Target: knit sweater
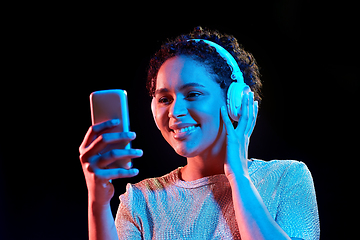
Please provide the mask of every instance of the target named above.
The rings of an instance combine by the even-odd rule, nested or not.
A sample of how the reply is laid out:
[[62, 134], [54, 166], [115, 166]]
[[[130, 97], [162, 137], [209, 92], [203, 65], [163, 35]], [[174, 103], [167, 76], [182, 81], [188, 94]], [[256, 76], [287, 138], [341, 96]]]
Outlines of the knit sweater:
[[[236, 220], [232, 198], [231, 186], [224, 174], [211, 176], [188, 182], [182, 181], [179, 177], [179, 168], [162, 177], [146, 179], [136, 184], [128, 184], [125, 193], [120, 196], [120, 203], [116, 217], [115, 222], [120, 239], [242, 239]], [[320, 232], [318, 211], [313, 180], [310, 172], [304, 163], [292, 160], [279, 160], [265, 161], [253, 159], [248, 171], [254, 184], [270, 214], [277, 223], [290, 237], [311, 240], [319, 239]]]

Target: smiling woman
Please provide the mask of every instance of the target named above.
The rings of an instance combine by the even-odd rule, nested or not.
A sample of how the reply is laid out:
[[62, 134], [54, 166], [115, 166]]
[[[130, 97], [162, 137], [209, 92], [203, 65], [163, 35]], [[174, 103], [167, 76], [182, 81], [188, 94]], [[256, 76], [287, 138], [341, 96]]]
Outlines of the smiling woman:
[[119, 159], [142, 156], [141, 150], [131, 149], [127, 152], [120, 152], [115, 149], [101, 156], [97, 154], [110, 143], [118, 141], [132, 141], [135, 137], [135, 133], [102, 134], [103, 130], [114, 127], [119, 121], [105, 122], [90, 128], [80, 149], [82, 163], [89, 191], [89, 221], [90, 239], [240, 239], [244, 240], [275, 239], [301, 239], [308, 240], [319, 239], [319, 221], [315, 191], [311, 174], [304, 163], [290, 160], [274, 160], [268, 162], [248, 157], [249, 140], [255, 126], [258, 110], [261, 83], [257, 64], [252, 55], [241, 48], [234, 37], [216, 32], [197, 28], [194, 32], [165, 43], [150, 62], [147, 87], [152, 98], [151, 108], [155, 122], [163, 137], [178, 154], [187, 158], [187, 165], [179, 168], [164, 176], [144, 180], [136, 184], [128, 184], [125, 193], [120, 196], [120, 203], [114, 224], [109, 203], [114, 193], [110, 179], [132, 177], [139, 172], [135, 169], [107, 169], [105, 165]]

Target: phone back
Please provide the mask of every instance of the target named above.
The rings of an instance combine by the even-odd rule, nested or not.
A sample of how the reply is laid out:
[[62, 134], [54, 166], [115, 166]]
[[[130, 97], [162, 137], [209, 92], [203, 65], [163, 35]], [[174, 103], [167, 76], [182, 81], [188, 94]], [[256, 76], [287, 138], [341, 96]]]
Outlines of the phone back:
[[[127, 94], [126, 90], [116, 89], [109, 90], [105, 90], [92, 92], [90, 96], [91, 113], [92, 125], [99, 123], [110, 120], [115, 118], [120, 119], [120, 124], [116, 127], [101, 133], [116, 132], [130, 132], [130, 125], [128, 109]], [[107, 146], [100, 154], [103, 154], [113, 149], [130, 149], [131, 147], [130, 143], [115, 143]], [[132, 159], [127, 159], [125, 160], [117, 161], [115, 165], [110, 167], [118, 167], [129, 168], [129, 163]]]

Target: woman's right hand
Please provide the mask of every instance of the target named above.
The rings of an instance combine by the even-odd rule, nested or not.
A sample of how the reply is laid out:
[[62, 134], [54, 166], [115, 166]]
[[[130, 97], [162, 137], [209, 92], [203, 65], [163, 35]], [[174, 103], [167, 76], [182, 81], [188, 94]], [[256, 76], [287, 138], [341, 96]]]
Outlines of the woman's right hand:
[[143, 153], [141, 149], [113, 149], [100, 155], [99, 153], [110, 144], [117, 143], [126, 143], [126, 144], [135, 139], [136, 135], [134, 132], [118, 132], [104, 133], [104, 131], [113, 129], [120, 123], [119, 119], [114, 119], [94, 125], [89, 128], [79, 149], [80, 155], [80, 160], [85, 177], [89, 195], [89, 202], [101, 206], [107, 206], [114, 194], [114, 187], [108, 180], [120, 178], [128, 178], [136, 176], [139, 172], [138, 169], [111, 168], [107, 167], [118, 160], [141, 157]]

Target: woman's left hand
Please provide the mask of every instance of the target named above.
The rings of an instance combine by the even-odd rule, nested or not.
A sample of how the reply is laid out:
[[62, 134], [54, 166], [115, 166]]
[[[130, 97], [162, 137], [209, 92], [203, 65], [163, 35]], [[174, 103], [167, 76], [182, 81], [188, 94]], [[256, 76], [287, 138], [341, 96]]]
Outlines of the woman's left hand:
[[224, 168], [225, 173], [226, 177], [230, 180], [236, 179], [236, 176], [242, 175], [248, 176], [248, 163], [247, 165], [248, 152], [249, 140], [255, 126], [258, 110], [258, 102], [254, 100], [254, 93], [248, 89], [244, 91], [242, 102], [241, 116], [237, 127], [234, 129], [233, 125], [229, 117], [225, 105], [221, 109], [221, 113], [223, 121], [225, 126], [227, 139], [227, 150]]

